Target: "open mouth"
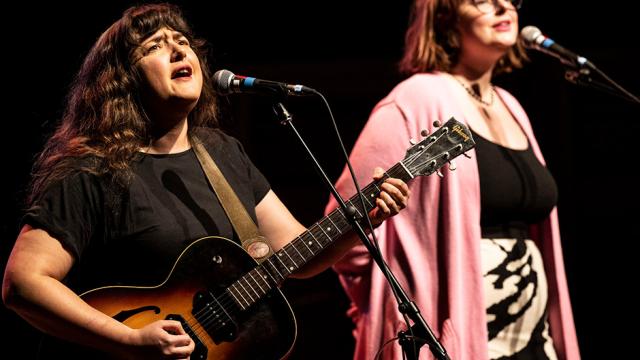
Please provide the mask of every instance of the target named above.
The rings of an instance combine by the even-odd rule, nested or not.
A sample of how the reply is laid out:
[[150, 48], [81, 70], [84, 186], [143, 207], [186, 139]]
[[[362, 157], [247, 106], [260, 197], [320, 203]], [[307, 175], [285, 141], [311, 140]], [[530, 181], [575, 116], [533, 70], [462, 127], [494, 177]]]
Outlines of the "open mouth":
[[171, 79], [181, 78], [184, 77], [190, 77], [192, 74], [192, 70], [190, 66], [182, 66], [173, 71], [172, 76], [171, 74]]

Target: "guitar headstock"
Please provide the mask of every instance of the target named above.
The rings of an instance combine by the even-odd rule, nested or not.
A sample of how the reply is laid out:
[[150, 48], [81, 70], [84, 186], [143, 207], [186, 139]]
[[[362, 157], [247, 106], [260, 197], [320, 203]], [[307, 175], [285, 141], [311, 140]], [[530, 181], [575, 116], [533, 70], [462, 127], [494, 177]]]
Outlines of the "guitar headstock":
[[[456, 120], [452, 117], [443, 125], [431, 134], [426, 135], [424, 139], [407, 150], [405, 158], [401, 162], [408, 171], [414, 176], [429, 175], [436, 171], [446, 163], [450, 161], [474, 147], [475, 143], [469, 129], [462, 123]], [[450, 166], [452, 170], [456, 169]]]

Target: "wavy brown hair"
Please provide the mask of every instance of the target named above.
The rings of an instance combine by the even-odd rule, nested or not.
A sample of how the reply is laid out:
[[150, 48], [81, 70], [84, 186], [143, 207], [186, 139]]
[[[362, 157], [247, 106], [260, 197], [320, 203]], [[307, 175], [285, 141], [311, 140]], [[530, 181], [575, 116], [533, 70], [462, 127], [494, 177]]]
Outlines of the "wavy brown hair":
[[[416, 73], [438, 71], [449, 72], [457, 64], [460, 50], [460, 35], [457, 29], [458, 16], [457, 9], [465, 2], [470, 0], [416, 0], [411, 12], [410, 23], [405, 36], [405, 49], [403, 57], [399, 64], [400, 71], [406, 75], [411, 75]], [[516, 43], [499, 61], [493, 73], [511, 72], [515, 68], [520, 68], [527, 58], [522, 41], [519, 37]]]
[[178, 7], [168, 4], [151, 4], [130, 8], [100, 36], [87, 55], [68, 93], [66, 106], [60, 123], [45, 145], [34, 165], [29, 203], [35, 201], [48, 185], [63, 178], [76, 171], [86, 171], [98, 175], [107, 175], [117, 184], [124, 186], [129, 183], [131, 176], [130, 164], [138, 149], [150, 141], [150, 121], [145, 114], [139, 95], [143, 81], [141, 75], [134, 65], [134, 52], [143, 41], [162, 27], [168, 27], [183, 34], [189, 41], [200, 61], [203, 75], [203, 89], [197, 104], [190, 114], [188, 121], [190, 129], [198, 126], [217, 127], [216, 112], [216, 100], [210, 81], [211, 76], [207, 67], [206, 45], [204, 40], [195, 38]]

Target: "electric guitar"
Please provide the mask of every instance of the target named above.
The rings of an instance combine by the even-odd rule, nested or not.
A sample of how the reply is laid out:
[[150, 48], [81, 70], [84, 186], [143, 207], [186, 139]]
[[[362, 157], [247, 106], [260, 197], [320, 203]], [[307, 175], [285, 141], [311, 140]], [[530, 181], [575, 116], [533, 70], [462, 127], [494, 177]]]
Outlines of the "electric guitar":
[[[178, 320], [197, 345], [190, 359], [278, 359], [286, 357], [291, 351], [296, 338], [296, 319], [279, 286], [285, 279], [352, 228], [341, 209], [337, 209], [309, 228], [280, 250], [259, 264], [236, 243], [225, 238], [212, 236], [199, 239], [190, 244], [177, 259], [163, 283], [152, 287], [120, 286], [101, 287], [84, 293], [80, 296], [93, 307], [133, 328], [140, 328], [156, 320], [167, 319]], [[441, 127], [407, 150], [405, 158], [387, 171], [385, 177], [395, 177], [407, 182], [417, 176], [431, 175], [448, 162], [475, 146], [472, 136], [465, 125], [452, 118]], [[346, 203], [355, 208], [358, 215], [363, 218], [374, 206], [383, 179], [368, 184], [363, 190], [367, 209], [362, 208], [360, 201], [355, 196]], [[68, 346], [62, 356], [69, 358]], [[97, 354], [87, 358], [100, 358]]]

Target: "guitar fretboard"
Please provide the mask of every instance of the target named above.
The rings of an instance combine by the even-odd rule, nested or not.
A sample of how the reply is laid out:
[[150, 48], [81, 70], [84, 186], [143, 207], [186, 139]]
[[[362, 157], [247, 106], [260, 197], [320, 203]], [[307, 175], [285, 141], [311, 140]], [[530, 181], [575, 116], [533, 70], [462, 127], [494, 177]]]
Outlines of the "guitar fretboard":
[[[341, 208], [337, 208], [305, 231], [289, 243], [231, 285], [227, 289], [238, 305], [243, 309], [247, 308], [258, 300], [270, 290], [280, 284], [291, 274], [304, 265], [346, 233], [350, 231], [352, 227]], [[386, 178], [393, 177], [406, 181], [414, 177], [406, 169], [402, 163], [398, 163], [387, 171], [382, 179], [372, 182], [362, 189], [364, 200], [365, 209], [363, 209], [359, 196], [355, 195], [346, 202], [347, 206], [354, 207], [358, 219], [362, 219], [376, 206], [375, 201], [381, 190], [380, 186]]]

